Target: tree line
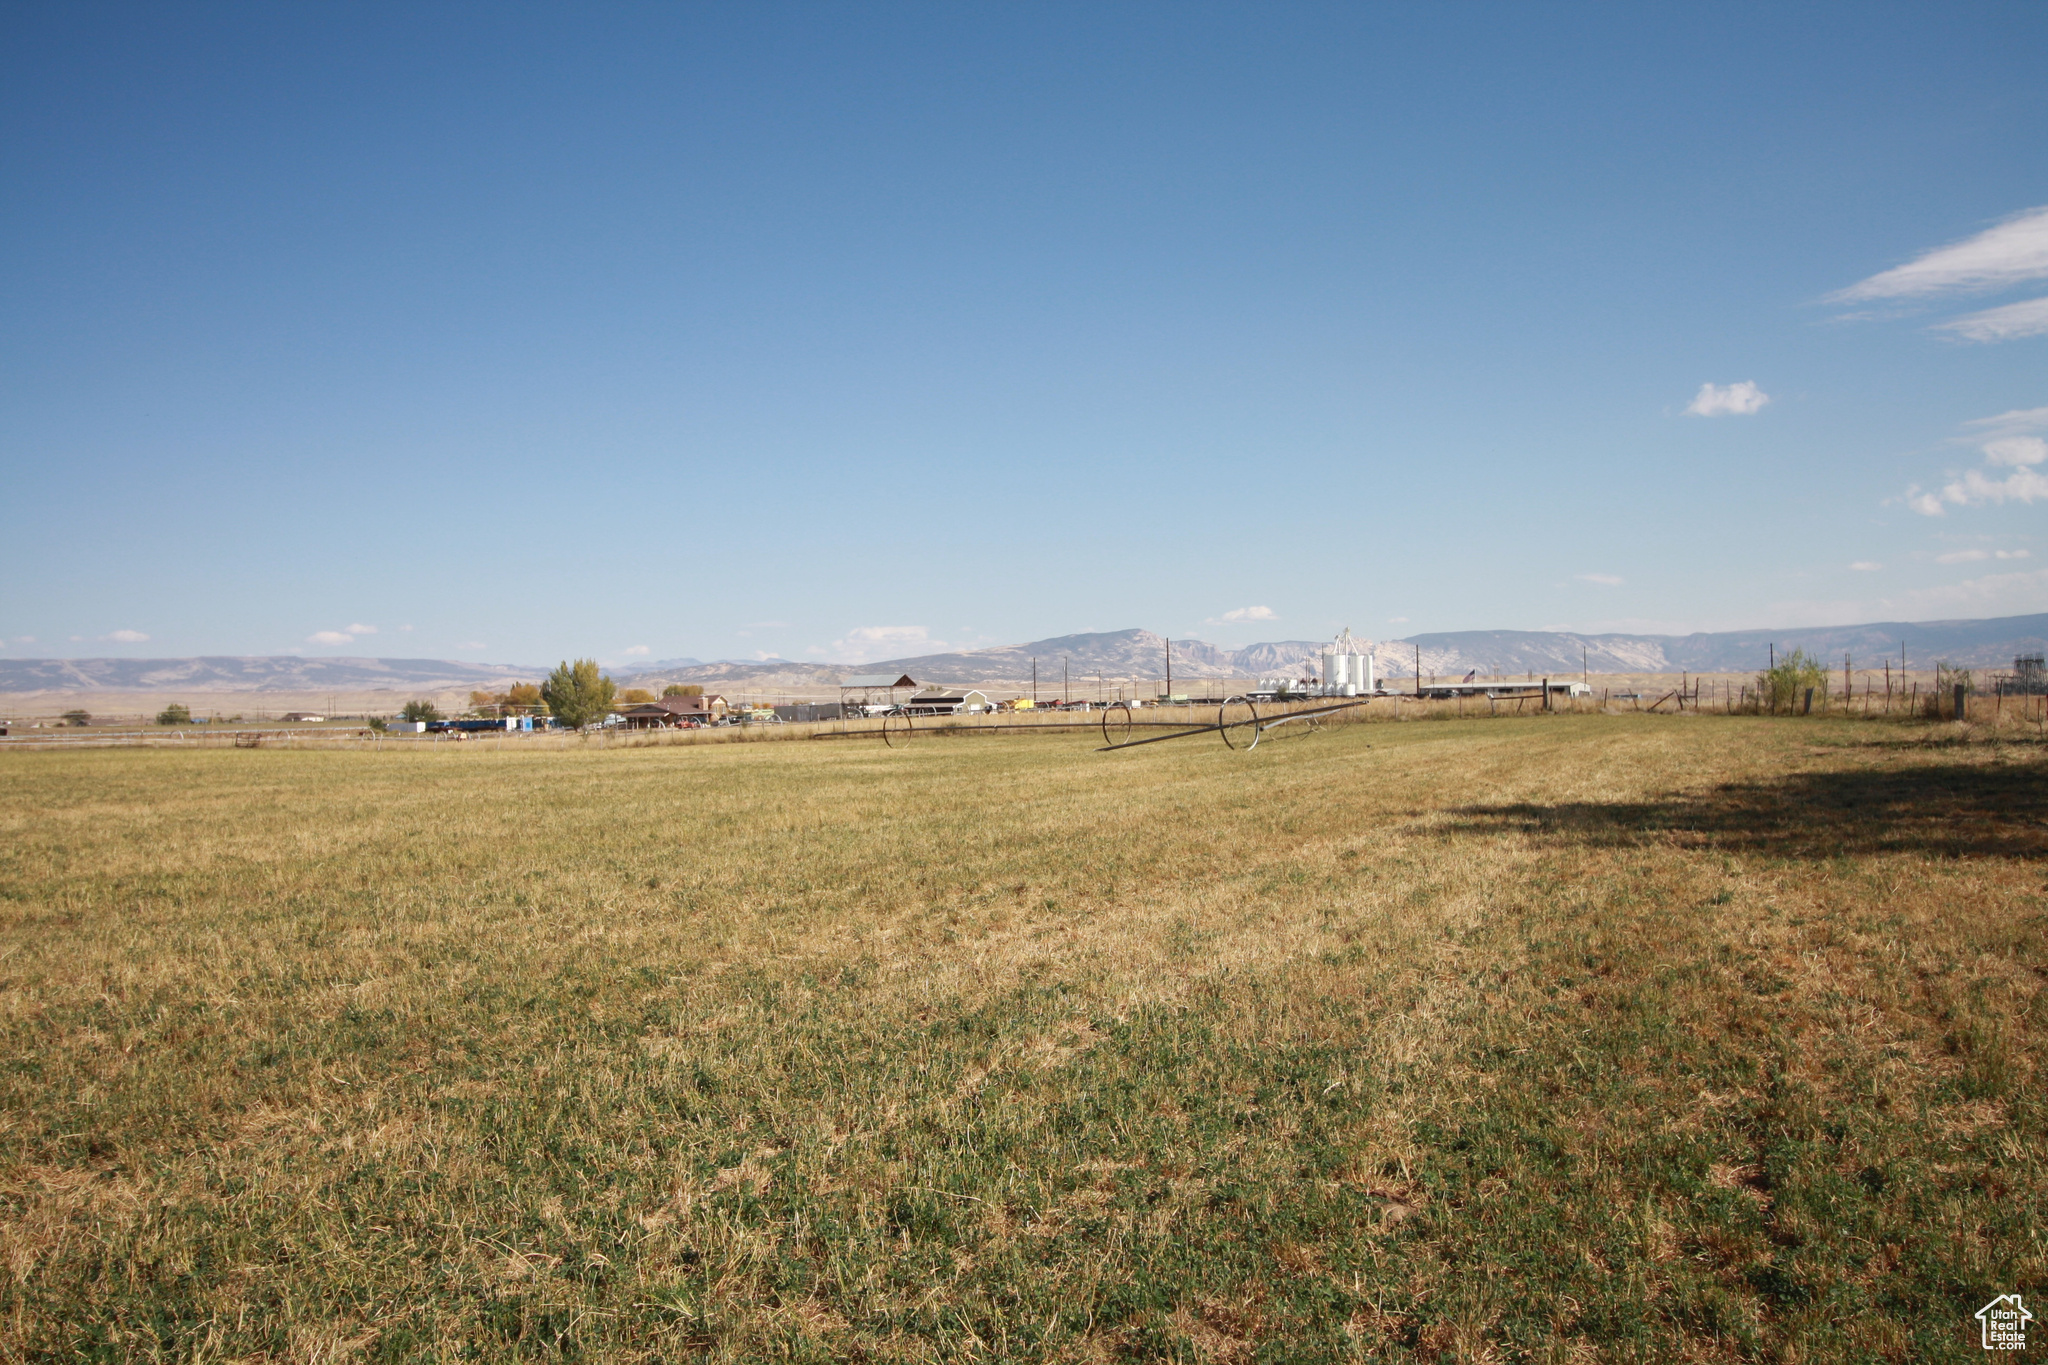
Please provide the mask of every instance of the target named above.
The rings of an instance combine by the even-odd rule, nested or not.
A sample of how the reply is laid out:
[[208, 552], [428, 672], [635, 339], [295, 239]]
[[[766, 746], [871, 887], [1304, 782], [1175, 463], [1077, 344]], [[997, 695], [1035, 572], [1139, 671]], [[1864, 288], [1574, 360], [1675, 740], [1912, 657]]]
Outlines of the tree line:
[[[638, 688], [619, 690], [613, 680], [602, 672], [594, 659], [563, 661], [541, 684], [515, 683], [504, 692], [473, 691], [470, 696], [472, 709], [482, 714], [551, 716], [566, 727], [580, 729], [601, 720], [617, 705], [631, 705], [656, 701], [653, 692]], [[444, 718], [432, 701], [412, 700], [401, 709], [401, 718], [408, 721], [437, 721]], [[662, 697], [702, 696], [702, 686], [673, 684], [663, 688]]]

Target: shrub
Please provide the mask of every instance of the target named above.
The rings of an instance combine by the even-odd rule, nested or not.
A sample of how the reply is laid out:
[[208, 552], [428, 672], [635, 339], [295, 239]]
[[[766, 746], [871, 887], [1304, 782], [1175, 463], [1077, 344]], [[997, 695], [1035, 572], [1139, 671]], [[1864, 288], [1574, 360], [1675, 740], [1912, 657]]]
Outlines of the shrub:
[[663, 698], [682, 697], [698, 697], [703, 695], [703, 686], [697, 685], [668, 684], [663, 690], [662, 694]]
[[1794, 709], [1805, 690], [1811, 687], [1825, 704], [1829, 673], [1820, 660], [1797, 649], [1779, 657], [1775, 666], [1758, 673], [1756, 684], [1760, 700], [1764, 707], [1773, 711]]
[[617, 700], [626, 704], [641, 704], [650, 703], [655, 700], [654, 694], [646, 689], [632, 688], [620, 693]]
[[429, 701], [415, 699], [407, 702], [401, 709], [400, 718], [409, 722], [435, 722], [441, 720], [442, 716], [437, 707]]
[[368, 718], [367, 725], [373, 732], [384, 733], [388, 730], [387, 722], [381, 717], [372, 716]]
[[85, 727], [91, 724], [91, 714], [87, 711], [80, 708], [64, 712], [61, 718], [69, 725], [75, 727]]
[[192, 719], [189, 709], [184, 703], [171, 703], [157, 715], [156, 722], [160, 725], [177, 725], [190, 724]]

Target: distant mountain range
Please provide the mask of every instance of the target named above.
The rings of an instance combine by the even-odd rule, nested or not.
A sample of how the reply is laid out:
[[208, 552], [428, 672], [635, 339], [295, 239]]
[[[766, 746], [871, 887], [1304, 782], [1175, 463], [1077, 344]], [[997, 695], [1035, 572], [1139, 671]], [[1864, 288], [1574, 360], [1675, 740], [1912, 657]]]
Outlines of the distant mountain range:
[[[1774, 645], [1779, 654], [1799, 648], [1837, 665], [1846, 652], [1863, 668], [1898, 658], [1902, 640], [1912, 669], [1927, 670], [1937, 660], [1975, 668], [2009, 666], [2016, 654], [2048, 652], [2048, 614], [1982, 620], [1875, 623], [1857, 626], [1663, 635], [1513, 631], [1427, 633], [1378, 643], [1381, 674], [1392, 678], [1480, 671], [1483, 675], [1579, 673], [1742, 672], [1765, 668]], [[849, 673], [906, 673], [923, 684], [1027, 684], [1035, 659], [1041, 687], [1059, 681], [1062, 661], [1074, 686], [1099, 677], [1112, 681], [1164, 678], [1167, 640], [1149, 630], [1130, 630], [1056, 637], [1014, 646], [907, 657], [853, 665], [817, 665], [778, 660], [645, 670], [626, 680], [633, 685], [670, 682], [737, 683], [758, 687], [827, 688]], [[1176, 680], [1301, 676], [1319, 671], [1323, 641], [1274, 641], [1233, 650], [1194, 640], [1172, 641], [1172, 668]]]
[[538, 681], [548, 669], [427, 659], [305, 658], [294, 656], [208, 656], [176, 659], [0, 659], [0, 692], [152, 690], [184, 688], [219, 692], [413, 690], [479, 687], [516, 680]]
[[[1974, 668], [2009, 667], [2015, 655], [2048, 653], [2048, 614], [1974, 620], [1875, 623], [1855, 626], [1664, 635], [1507, 631], [1429, 633], [1378, 643], [1382, 676], [1445, 675], [1477, 670], [1484, 675], [1677, 672], [1744, 672], [1765, 667], [1773, 645], [1780, 654], [1800, 648], [1836, 666], [1847, 652], [1861, 669], [1898, 657], [1902, 641], [1911, 668], [1925, 671], [1937, 660]], [[1054, 637], [1025, 644], [852, 664], [815, 664], [781, 660], [706, 663], [691, 659], [664, 660], [619, 673], [622, 685], [646, 687], [673, 682], [803, 690], [831, 688], [849, 674], [906, 673], [921, 683], [1028, 685], [1035, 659], [1041, 688], [1058, 685], [1063, 661], [1074, 688], [1100, 677], [1111, 682], [1161, 679], [1165, 670], [1167, 640], [1149, 630], [1128, 630]], [[152, 690], [185, 687], [198, 691], [444, 690], [540, 680], [547, 667], [479, 664], [441, 660], [216, 656], [184, 659], [0, 660], [0, 692]], [[1172, 641], [1172, 669], [1176, 680], [1302, 676], [1319, 671], [1322, 641], [1279, 641], [1233, 650], [1194, 640]]]

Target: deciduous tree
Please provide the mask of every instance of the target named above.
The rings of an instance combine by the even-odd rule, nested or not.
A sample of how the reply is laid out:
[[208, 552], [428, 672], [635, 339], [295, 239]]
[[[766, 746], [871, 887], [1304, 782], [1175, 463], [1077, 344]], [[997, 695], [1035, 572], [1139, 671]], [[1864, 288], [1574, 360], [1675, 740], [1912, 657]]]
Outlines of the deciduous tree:
[[586, 659], [573, 662], [563, 661], [541, 687], [541, 694], [551, 713], [565, 726], [581, 729], [601, 719], [611, 708], [615, 695], [615, 685], [610, 678], [602, 675], [595, 660]]

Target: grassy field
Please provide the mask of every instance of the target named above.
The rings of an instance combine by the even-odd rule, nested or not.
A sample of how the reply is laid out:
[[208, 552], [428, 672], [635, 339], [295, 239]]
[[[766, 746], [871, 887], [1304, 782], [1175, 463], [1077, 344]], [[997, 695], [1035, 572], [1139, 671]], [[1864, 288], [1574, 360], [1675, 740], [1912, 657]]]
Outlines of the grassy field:
[[576, 751], [100, 752], [0, 755], [0, 1359], [229, 1360], [1934, 1360], [1978, 1357], [1973, 1311], [2000, 1291], [2044, 1292], [2042, 1048], [2048, 777], [2039, 745], [1864, 722], [1593, 716], [1343, 727], [1233, 755], [1208, 738], [1098, 756], [1083, 735]]

